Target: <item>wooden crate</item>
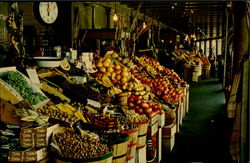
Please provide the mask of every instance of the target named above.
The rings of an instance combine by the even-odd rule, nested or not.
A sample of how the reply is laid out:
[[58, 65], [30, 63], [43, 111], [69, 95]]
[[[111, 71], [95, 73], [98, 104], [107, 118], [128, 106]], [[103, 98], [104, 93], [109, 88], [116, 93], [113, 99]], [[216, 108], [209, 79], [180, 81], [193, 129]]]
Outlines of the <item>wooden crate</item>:
[[126, 163], [135, 163], [136, 161], [136, 157], [135, 157], [131, 159], [126, 161]]
[[189, 87], [191, 86], [187, 85], [186, 90], [186, 97], [185, 106], [186, 104], [185, 109], [186, 113], [188, 113], [189, 109]]
[[163, 127], [165, 124], [165, 112], [164, 112], [160, 115], [158, 115], [158, 119], [159, 127]]
[[163, 136], [162, 139], [162, 149], [163, 153], [167, 153], [171, 152], [174, 146], [175, 142], [175, 136], [174, 135], [169, 137], [167, 136]]
[[194, 71], [192, 74], [192, 82], [198, 82], [199, 76], [200, 76], [198, 71]]
[[176, 123], [166, 126], [165, 125], [162, 129], [162, 136], [166, 136], [164, 137], [168, 136], [169, 137], [174, 136], [177, 131], [177, 127]]
[[180, 124], [181, 126], [182, 122], [184, 115], [183, 116], [184, 112], [183, 102], [181, 102], [183, 101], [179, 102], [179, 106], [178, 106], [180, 110]]
[[143, 146], [145, 147], [136, 150], [136, 156], [135, 163], [146, 163], [147, 162], [146, 157], [146, 146]]
[[179, 106], [179, 103], [178, 106], [176, 109], [176, 131], [179, 132], [181, 119], [181, 110]]
[[148, 135], [152, 136], [158, 132], [158, 121], [157, 121], [152, 125], [150, 125], [148, 131]]
[[149, 124], [150, 126], [154, 125], [157, 120], [158, 122], [158, 116], [160, 115], [156, 114], [155, 116], [150, 119]]
[[158, 133], [158, 148], [157, 153], [158, 151], [157, 156], [157, 162], [161, 162], [162, 158], [162, 128], [159, 128]]
[[191, 81], [192, 73], [192, 69], [190, 68], [184, 68], [184, 80], [188, 82]]
[[[7, 83], [1, 79], [0, 80], [0, 98], [6, 101], [10, 101], [12, 104], [16, 104], [24, 99], [23, 98], [14, 88], [13, 88]], [[35, 92], [37, 92], [45, 96], [45, 95], [39, 88], [36, 84], [32, 83], [30, 79], [28, 78], [14, 67], [6, 67], [4, 68], [0, 68], [0, 76], [1, 78], [7, 76], [9, 71], [13, 71], [18, 72], [32, 89]], [[31, 105], [36, 109], [42, 107], [50, 100], [48, 99], [46, 99], [42, 101], [35, 105]]]
[[211, 66], [203, 66], [203, 75], [202, 75], [204, 79], [206, 79], [210, 78], [210, 70]]

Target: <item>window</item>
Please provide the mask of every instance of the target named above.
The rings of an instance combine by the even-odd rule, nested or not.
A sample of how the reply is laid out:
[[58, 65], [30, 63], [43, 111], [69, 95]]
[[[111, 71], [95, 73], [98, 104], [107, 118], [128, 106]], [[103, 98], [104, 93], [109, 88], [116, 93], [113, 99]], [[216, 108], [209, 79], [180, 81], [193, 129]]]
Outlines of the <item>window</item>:
[[217, 55], [222, 55], [222, 39], [218, 39], [217, 42]]
[[216, 40], [212, 40], [211, 45], [212, 46], [211, 49], [212, 51], [210, 52], [214, 54], [217, 55], [216, 52]]
[[208, 57], [210, 53], [210, 40], [207, 40], [206, 43], [205, 56]]
[[201, 48], [203, 52], [204, 54], [205, 52], [205, 44], [203, 40], [201, 43]]
[[200, 42], [196, 42], [197, 51], [198, 50], [200, 49]]

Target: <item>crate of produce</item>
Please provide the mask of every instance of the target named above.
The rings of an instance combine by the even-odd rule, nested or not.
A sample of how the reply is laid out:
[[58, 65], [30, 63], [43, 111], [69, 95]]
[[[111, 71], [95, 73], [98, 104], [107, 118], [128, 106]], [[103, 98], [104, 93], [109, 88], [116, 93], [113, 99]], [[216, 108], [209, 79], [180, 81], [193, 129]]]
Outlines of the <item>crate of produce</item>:
[[136, 148], [138, 149], [143, 148], [146, 144], [146, 139], [148, 128], [149, 122], [148, 120], [146, 121], [141, 122], [137, 122], [134, 124], [138, 125], [139, 129], [139, 131], [138, 135]]
[[162, 139], [162, 151], [163, 153], [167, 153], [171, 152], [174, 146], [175, 142], [175, 136], [163, 136]]
[[143, 146], [145, 147], [136, 150], [136, 157], [135, 162], [138, 163], [144, 163], [148, 160], [146, 160], [147, 156], [146, 155], [146, 146]]
[[127, 150], [127, 155], [126, 160], [130, 160], [134, 158], [136, 150], [136, 146], [139, 130], [139, 128], [135, 128], [133, 129], [125, 130], [121, 131], [121, 133], [125, 133], [129, 135], [128, 145]]
[[8, 162], [36, 162], [42, 160], [47, 157], [47, 149], [45, 148], [41, 148], [43, 149], [37, 149], [39, 150], [33, 149], [29, 149], [22, 151], [23, 150], [10, 151], [9, 153]]
[[20, 137], [20, 146], [24, 148], [39, 147], [37, 148], [44, 147], [48, 146], [49, 142], [49, 139], [53, 131], [54, 130], [58, 128], [60, 126], [57, 124], [52, 126], [46, 128], [46, 127], [28, 128], [21, 128]]
[[210, 70], [211, 66], [210, 65], [208, 66], [203, 66], [203, 78], [205, 79], [209, 79], [210, 77]]
[[177, 127], [176, 129], [176, 125], [175, 123], [173, 124], [168, 126], [164, 126], [162, 129], [162, 149], [163, 153], [171, 152], [174, 146], [175, 142], [175, 135], [176, 131]]
[[173, 123], [173, 124], [166, 126], [165, 125], [162, 129], [162, 136], [171, 136], [175, 135], [176, 131], [177, 131], [176, 127], [176, 123]]
[[113, 152], [112, 163], [116, 163], [125, 162], [126, 160], [127, 155], [127, 151], [128, 145], [129, 135], [125, 133], [99, 133], [99, 135], [102, 141], [106, 143], [111, 146], [112, 146]]
[[[90, 136], [90, 134], [80, 129], [81, 133], [81, 134], [75, 132], [74, 130], [67, 128], [60, 127], [53, 131], [52, 139], [50, 146], [50, 153], [54, 155], [52, 156], [56, 159], [54, 161], [59, 163], [74, 162], [88, 162], [97, 163], [101, 162], [106, 163], [110, 163], [112, 162], [113, 152], [110, 147], [107, 143], [102, 142], [97, 135], [94, 134]], [[127, 144], [123, 146], [126, 148]]]
[[9, 101], [13, 104], [15, 104], [23, 100], [23, 99], [27, 99], [32, 106], [36, 109], [40, 107], [43, 107], [49, 100], [41, 90], [24, 75], [13, 67], [9, 67], [5, 68], [1, 68], [0, 71], [0, 98], [5, 99], [3, 100]]

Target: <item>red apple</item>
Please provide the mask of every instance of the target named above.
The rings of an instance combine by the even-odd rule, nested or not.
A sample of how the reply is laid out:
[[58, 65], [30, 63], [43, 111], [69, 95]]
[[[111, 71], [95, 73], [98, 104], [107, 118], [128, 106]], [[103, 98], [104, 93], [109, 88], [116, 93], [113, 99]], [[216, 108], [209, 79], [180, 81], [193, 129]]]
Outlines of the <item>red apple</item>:
[[149, 114], [154, 110], [151, 108], [144, 108], [144, 112], [148, 114]]
[[139, 109], [135, 111], [139, 114], [143, 114], [143, 110], [144, 109], [140, 108]]

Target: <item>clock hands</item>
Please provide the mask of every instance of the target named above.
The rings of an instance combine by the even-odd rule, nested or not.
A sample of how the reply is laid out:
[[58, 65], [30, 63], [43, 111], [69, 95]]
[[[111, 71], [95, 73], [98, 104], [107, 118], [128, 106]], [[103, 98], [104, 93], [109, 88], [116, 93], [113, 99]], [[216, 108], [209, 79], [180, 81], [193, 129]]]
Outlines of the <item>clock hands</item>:
[[47, 11], [49, 17], [50, 15], [50, 13], [49, 2], [47, 2]]

